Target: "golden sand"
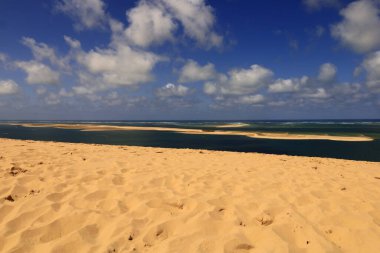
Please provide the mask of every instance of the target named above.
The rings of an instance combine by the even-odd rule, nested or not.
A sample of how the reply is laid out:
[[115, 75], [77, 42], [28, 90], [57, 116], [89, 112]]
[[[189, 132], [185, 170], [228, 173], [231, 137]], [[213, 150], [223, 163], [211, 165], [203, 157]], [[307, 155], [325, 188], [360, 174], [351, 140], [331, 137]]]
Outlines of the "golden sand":
[[61, 143], [0, 139], [0, 252], [179, 252], [183, 253], [204, 252], [328, 252], [377, 253], [380, 248], [380, 163], [248, 153], [136, 147]]
[[14, 125], [21, 125], [25, 127], [49, 127], [65, 129], [79, 129], [83, 131], [131, 131], [135, 130], [140, 131], [163, 131], [176, 132], [186, 134], [218, 135], [236, 135], [245, 136], [253, 138], [268, 139], [300, 140], [321, 140], [344, 141], [373, 141], [372, 137], [362, 136], [341, 136], [302, 134], [275, 133], [252, 132], [219, 130], [211, 131], [206, 131], [199, 129], [192, 129], [160, 127], [140, 126], [117, 126], [105, 125], [83, 124], [54, 124], [28, 123], [26, 124], [11, 124]]

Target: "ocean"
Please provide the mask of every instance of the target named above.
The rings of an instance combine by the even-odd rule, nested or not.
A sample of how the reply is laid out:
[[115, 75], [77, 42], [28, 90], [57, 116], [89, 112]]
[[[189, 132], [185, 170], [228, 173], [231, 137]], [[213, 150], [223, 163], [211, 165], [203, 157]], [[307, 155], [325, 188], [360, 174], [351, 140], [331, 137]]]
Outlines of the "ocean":
[[[315, 120], [313, 121], [4, 121], [0, 122], [0, 137], [13, 139], [51, 141], [116, 145], [126, 145], [150, 147], [202, 149], [241, 152], [252, 152], [300, 156], [323, 157], [380, 162], [380, 120]], [[244, 136], [232, 135], [208, 135], [186, 134], [167, 131], [107, 131], [95, 132], [72, 129], [62, 129], [47, 127], [25, 127], [18, 125], [9, 125], [9, 123], [53, 123], [76, 124], [80, 123], [125, 126], [150, 126], [172, 128], [186, 128], [201, 129], [205, 131], [220, 130], [219, 125], [231, 125], [231, 127], [226, 127], [222, 130], [234, 131], [309, 134], [321, 134], [351, 136], [360, 136], [364, 135], [373, 138], [373, 141], [354, 142], [321, 140], [289, 140], [257, 139]], [[233, 127], [235, 125], [240, 127]]]

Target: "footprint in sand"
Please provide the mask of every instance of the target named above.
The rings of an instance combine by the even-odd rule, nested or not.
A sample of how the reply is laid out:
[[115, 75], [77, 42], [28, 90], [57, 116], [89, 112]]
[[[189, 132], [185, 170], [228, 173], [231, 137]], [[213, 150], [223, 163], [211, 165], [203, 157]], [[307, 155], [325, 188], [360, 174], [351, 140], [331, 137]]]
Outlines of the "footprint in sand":
[[64, 191], [66, 192], [55, 193], [49, 194], [46, 198], [51, 201], [54, 202], [59, 202], [63, 200], [68, 194], [71, 191]]
[[109, 193], [109, 191], [103, 190], [98, 190], [100, 191], [96, 191], [87, 195], [86, 197], [85, 195], [85, 199], [89, 201], [97, 201], [101, 200], [106, 199]]
[[238, 253], [249, 252], [254, 249], [254, 247], [251, 243], [241, 240], [237, 239], [233, 239], [225, 244], [224, 249], [224, 253]]
[[159, 226], [157, 227], [155, 227], [150, 230], [143, 239], [145, 247], [149, 247], [153, 245], [156, 241], [162, 241], [168, 238], [168, 232], [163, 227]]
[[118, 185], [122, 185], [126, 182], [125, 181], [123, 177], [119, 175], [115, 175], [113, 179], [112, 180], [113, 184]]
[[97, 238], [99, 233], [99, 229], [97, 225], [98, 224], [93, 224], [83, 227], [80, 231], [79, 229], [79, 233], [82, 239], [87, 242], [90, 243], [91, 243], [95, 242]]
[[41, 235], [40, 241], [43, 243], [49, 242], [65, 236], [66, 235], [81, 228], [82, 224], [85, 223], [86, 219], [85, 215], [73, 215], [69, 216], [66, 216], [58, 219], [54, 221], [48, 225], [44, 227], [43, 226], [44, 232], [42, 236]]
[[176, 228], [181, 227], [182, 224], [178, 221], [168, 221], [168, 222], [161, 224], [150, 229], [143, 239], [144, 243], [148, 246], [152, 246], [155, 242], [160, 241], [166, 240], [168, 238], [173, 234]]

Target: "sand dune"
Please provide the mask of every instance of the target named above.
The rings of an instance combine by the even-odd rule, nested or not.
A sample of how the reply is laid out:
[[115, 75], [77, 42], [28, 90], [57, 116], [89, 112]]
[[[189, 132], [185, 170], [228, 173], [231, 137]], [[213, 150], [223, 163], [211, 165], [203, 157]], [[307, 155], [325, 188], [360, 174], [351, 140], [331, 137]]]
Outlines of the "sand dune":
[[344, 141], [373, 141], [372, 137], [364, 136], [336, 136], [328, 135], [306, 134], [273, 133], [257, 132], [232, 131], [220, 130], [216, 130], [206, 131], [199, 129], [172, 128], [160, 127], [138, 126], [119, 126], [105, 125], [83, 124], [56, 124], [46, 123], [48, 124], [40, 123], [28, 123], [24, 124], [11, 124], [14, 125], [21, 125], [25, 127], [49, 127], [67, 129], [79, 129], [83, 131], [129, 131], [133, 130], [144, 131], [162, 131], [177, 132], [186, 134], [229, 135], [240, 135], [249, 137], [253, 138], [268, 139], [298, 140], [321, 140]]
[[380, 251], [380, 163], [362, 162], [321, 158], [313, 158], [258, 154], [209, 151], [61, 143], [0, 139], [0, 252], [208, 252], [359, 252], [372, 253]]

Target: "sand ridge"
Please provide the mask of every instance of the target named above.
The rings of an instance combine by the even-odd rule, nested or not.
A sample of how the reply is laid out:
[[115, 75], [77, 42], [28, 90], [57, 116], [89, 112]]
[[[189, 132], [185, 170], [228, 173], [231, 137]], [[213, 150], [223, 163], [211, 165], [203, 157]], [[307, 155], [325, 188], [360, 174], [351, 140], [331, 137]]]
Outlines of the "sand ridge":
[[[20, 125], [26, 127], [49, 127], [67, 129], [79, 129], [82, 131], [129, 131], [133, 130], [144, 131], [163, 131], [176, 132], [186, 134], [220, 135], [240, 135], [249, 137], [254, 138], [267, 139], [290, 140], [320, 140], [343, 141], [373, 141], [373, 138], [366, 136], [338, 136], [328, 135], [306, 134], [273, 133], [265, 132], [249, 132], [239, 131], [217, 130], [209, 130], [193, 129], [161, 127], [139, 126], [121, 126], [90, 124], [64, 124], [42, 123], [26, 123], [18, 124], [10, 123], [10, 125]], [[220, 128], [224, 128], [229, 126], [223, 126]]]
[[318, 158], [182, 149], [173, 149], [46, 142], [0, 139], [0, 252], [198, 252], [378, 252], [380, 245], [380, 163]]

